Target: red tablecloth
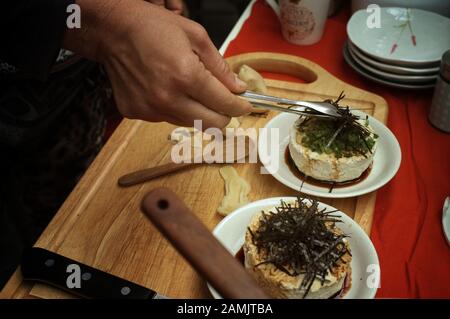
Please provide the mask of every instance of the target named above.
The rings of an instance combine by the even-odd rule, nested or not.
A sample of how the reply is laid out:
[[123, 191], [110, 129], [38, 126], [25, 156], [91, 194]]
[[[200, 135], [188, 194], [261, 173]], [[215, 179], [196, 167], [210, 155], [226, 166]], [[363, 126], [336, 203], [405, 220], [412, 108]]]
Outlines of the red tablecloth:
[[247, 52], [261, 51], [276, 52], [297, 55], [311, 60], [320, 65], [337, 77], [353, 85], [384, 97], [389, 105], [389, 114], [388, 125], [399, 141], [402, 151], [402, 163], [396, 177], [378, 192], [371, 238], [377, 250], [381, 265], [381, 287], [378, 292], [377, 297], [426, 298], [450, 298], [450, 250], [444, 238], [441, 224], [442, 208], [445, 197], [450, 195], [450, 135], [439, 131], [431, 126], [427, 120], [428, 109], [431, 102], [432, 90], [419, 91], [408, 91], [380, 86], [360, 76], [345, 63], [342, 54], [342, 48], [347, 38], [346, 31], [346, 24], [350, 16], [349, 7], [343, 9], [335, 16], [328, 19], [324, 35], [319, 43], [309, 46], [294, 46], [283, 40], [277, 18], [271, 9], [260, 0], [254, 6], [250, 17], [245, 23], [237, 38], [230, 43], [225, 55], [230, 56]]

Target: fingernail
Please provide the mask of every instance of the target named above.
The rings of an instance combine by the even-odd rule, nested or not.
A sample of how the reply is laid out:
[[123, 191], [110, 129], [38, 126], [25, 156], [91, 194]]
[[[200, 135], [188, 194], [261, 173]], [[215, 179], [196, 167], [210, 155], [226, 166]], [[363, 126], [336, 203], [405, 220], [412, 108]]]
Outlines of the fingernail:
[[247, 84], [239, 78], [237, 74], [233, 74], [235, 75], [235, 82], [238, 86], [242, 88], [246, 88], [247, 86]]

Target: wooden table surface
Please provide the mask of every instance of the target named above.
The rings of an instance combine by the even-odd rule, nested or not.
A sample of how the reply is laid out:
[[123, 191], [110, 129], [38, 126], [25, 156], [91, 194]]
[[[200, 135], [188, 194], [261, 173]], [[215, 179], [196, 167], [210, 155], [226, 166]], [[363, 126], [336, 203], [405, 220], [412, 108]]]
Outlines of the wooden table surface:
[[[169, 162], [172, 143], [167, 140], [175, 126], [165, 123], [149, 123], [124, 119], [37, 242], [36, 246], [50, 250], [150, 288], [162, 294], [177, 298], [193, 298], [210, 297], [205, 283], [142, 215], [139, 208], [142, 197], [151, 189], [161, 186], [167, 187], [176, 192], [211, 231], [222, 218], [216, 211], [224, 194], [224, 184], [218, 172], [220, 164], [203, 165], [140, 185], [127, 188], [117, 187], [117, 180], [121, 175], [135, 170]], [[337, 97], [341, 91], [345, 91], [347, 97], [344, 102], [386, 122], [388, 110], [386, 102], [380, 97], [348, 85], [332, 76], [320, 67], [309, 61], [297, 57], [262, 53], [233, 57], [228, 60], [235, 71], [243, 62], [258, 69], [289, 74], [304, 78], [310, 83], [295, 83], [268, 79], [269, 94], [308, 100], [320, 100]], [[272, 176], [259, 174], [261, 163], [233, 164], [237, 170], [251, 185], [250, 200], [256, 200], [269, 197], [295, 195], [299, 193], [276, 181]], [[357, 198], [337, 199], [324, 199], [323, 201], [342, 210], [357, 221], [367, 233], [370, 229], [376, 193], [371, 193]], [[2, 298], [66, 298], [68, 294], [42, 285], [23, 282], [18, 269], [1, 293]], [[272, 112], [266, 117], [246, 116], [241, 127], [261, 127], [276, 114]]]

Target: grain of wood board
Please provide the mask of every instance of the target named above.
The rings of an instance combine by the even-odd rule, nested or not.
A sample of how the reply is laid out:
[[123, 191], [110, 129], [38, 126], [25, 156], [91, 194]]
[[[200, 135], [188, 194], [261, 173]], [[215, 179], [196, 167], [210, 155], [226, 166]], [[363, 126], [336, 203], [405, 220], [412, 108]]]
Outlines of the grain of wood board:
[[[45, 248], [155, 290], [162, 294], [177, 298], [195, 298], [210, 297], [205, 283], [142, 215], [140, 208], [141, 199], [151, 189], [161, 186], [170, 188], [181, 197], [192, 211], [212, 230], [222, 217], [215, 212], [224, 194], [224, 184], [219, 174], [220, 164], [203, 165], [128, 188], [117, 187], [117, 180], [121, 175], [137, 170], [170, 162], [171, 144], [167, 137], [175, 127], [166, 123], [149, 123], [125, 119], [120, 125], [35, 245]], [[344, 103], [364, 111], [386, 124], [388, 112], [387, 102], [380, 97], [347, 84], [334, 77], [318, 65], [299, 57], [270, 53], [250, 53], [229, 58], [228, 62], [235, 72], [244, 63], [258, 70], [289, 74], [303, 79], [311, 83], [298, 83], [267, 79], [268, 93], [276, 96], [307, 100], [323, 100], [327, 98], [336, 98], [343, 90], [346, 95]], [[259, 174], [261, 163], [255, 164], [233, 164], [236, 169], [251, 185], [250, 200], [256, 200], [269, 197], [297, 195], [295, 191], [275, 181], [272, 176]], [[340, 209], [353, 218], [369, 233], [371, 228], [376, 196], [374, 192], [357, 198], [337, 199], [322, 199], [327, 203]], [[1, 293], [3, 298], [68, 298], [66, 293], [38, 284], [23, 283], [18, 270]], [[241, 127], [263, 127], [276, 113], [270, 112], [267, 117], [245, 116]]]

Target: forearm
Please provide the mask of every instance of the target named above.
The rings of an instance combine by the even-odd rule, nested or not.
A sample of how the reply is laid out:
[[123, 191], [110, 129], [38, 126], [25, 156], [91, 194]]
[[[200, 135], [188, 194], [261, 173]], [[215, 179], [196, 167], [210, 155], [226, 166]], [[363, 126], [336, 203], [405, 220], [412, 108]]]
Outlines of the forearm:
[[105, 52], [111, 51], [109, 48], [113, 46], [123, 39], [130, 30], [129, 27], [130, 23], [130, 19], [134, 19], [136, 14], [135, 3], [141, 0], [77, 0], [76, 2], [81, 8], [81, 28], [67, 29], [64, 36], [62, 46], [67, 49], [77, 53], [89, 59], [101, 62], [104, 58]]
[[65, 35], [63, 43], [64, 47], [103, 64], [108, 75], [117, 107], [122, 114], [129, 118], [151, 121], [167, 121], [178, 125], [191, 126], [194, 119], [203, 119], [203, 128], [214, 127], [223, 127], [227, 125], [231, 116], [239, 116], [251, 111], [251, 105], [230, 92], [238, 93], [245, 90], [245, 84], [239, 83], [235, 76], [212, 43], [203, 27], [160, 6], [140, 0], [77, 0], [77, 4], [81, 6], [81, 28], [68, 30]]

